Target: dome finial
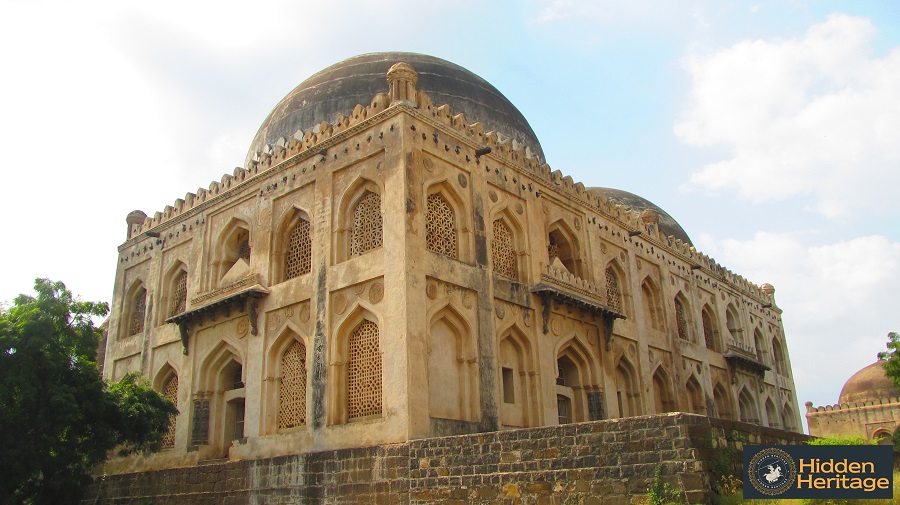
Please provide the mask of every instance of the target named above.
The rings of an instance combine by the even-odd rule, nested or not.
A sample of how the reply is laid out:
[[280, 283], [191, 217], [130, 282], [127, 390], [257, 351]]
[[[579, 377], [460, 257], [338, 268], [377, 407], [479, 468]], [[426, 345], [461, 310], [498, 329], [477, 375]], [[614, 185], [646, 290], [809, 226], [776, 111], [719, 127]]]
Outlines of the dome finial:
[[390, 105], [394, 105], [398, 103], [405, 103], [414, 107], [416, 103], [416, 85], [418, 81], [418, 75], [410, 65], [404, 62], [397, 62], [387, 71], [387, 79], [390, 89], [389, 93], [391, 102]]

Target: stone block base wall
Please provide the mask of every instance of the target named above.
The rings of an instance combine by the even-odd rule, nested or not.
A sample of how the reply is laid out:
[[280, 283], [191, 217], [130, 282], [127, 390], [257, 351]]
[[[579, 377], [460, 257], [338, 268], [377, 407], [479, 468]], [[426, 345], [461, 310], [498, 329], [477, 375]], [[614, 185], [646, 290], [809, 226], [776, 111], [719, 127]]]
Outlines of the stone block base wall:
[[739, 470], [742, 444], [797, 444], [809, 438], [805, 435], [691, 414], [670, 414], [417, 440], [399, 444], [301, 454], [268, 459], [202, 464], [194, 467], [107, 476], [96, 480], [85, 503], [144, 505], [155, 504], [337, 504], [512, 503], [545, 504], [577, 503], [629, 504], [646, 493], [658, 467], [662, 479], [681, 493], [688, 503], [707, 503], [712, 499], [713, 472], [728, 468]]

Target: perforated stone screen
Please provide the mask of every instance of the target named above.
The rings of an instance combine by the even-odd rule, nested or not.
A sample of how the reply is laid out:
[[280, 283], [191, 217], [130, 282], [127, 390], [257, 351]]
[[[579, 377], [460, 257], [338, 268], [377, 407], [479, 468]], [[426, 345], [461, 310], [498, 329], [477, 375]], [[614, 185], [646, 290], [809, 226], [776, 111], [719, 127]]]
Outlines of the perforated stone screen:
[[513, 279], [517, 278], [517, 269], [516, 254], [513, 248], [512, 241], [512, 235], [510, 229], [502, 220], [498, 219], [493, 222], [492, 260], [494, 271], [499, 274]]
[[678, 334], [679, 338], [687, 340], [689, 339], [687, 321], [684, 307], [680, 300], [676, 298], [675, 301], [675, 311]]
[[172, 296], [172, 315], [176, 315], [185, 312], [187, 295], [187, 273], [182, 270], [178, 275], [176, 279]]
[[711, 350], [717, 350], [717, 344], [715, 340], [715, 337], [711, 318], [708, 312], [704, 311], [702, 313], [702, 323], [706, 347]]
[[347, 398], [348, 418], [351, 419], [382, 414], [382, 359], [379, 346], [379, 328], [375, 323], [366, 320], [350, 335], [348, 349], [348, 362], [347, 366], [348, 386]]
[[279, 396], [278, 425], [279, 429], [289, 428], [305, 424], [306, 404], [306, 382], [307, 378], [305, 345], [296, 340], [283, 354], [281, 360], [281, 376]]
[[353, 223], [350, 244], [350, 256], [357, 256], [376, 248], [382, 246], [382, 231], [381, 196], [371, 191], [366, 191], [355, 207], [353, 214]]
[[142, 288], [136, 293], [133, 304], [133, 308], [131, 313], [130, 330], [130, 335], [134, 335], [142, 332], [144, 327], [144, 322], [146, 310], [146, 290]]
[[311, 254], [310, 225], [308, 221], [300, 219], [291, 232], [289, 240], [288, 249], [285, 259], [285, 281], [310, 272], [311, 266]]
[[426, 225], [426, 236], [427, 248], [433, 252], [454, 258], [458, 258], [457, 233], [453, 211], [440, 194], [433, 194], [428, 196], [427, 202]]
[[610, 307], [617, 311], [621, 311], [621, 298], [618, 283], [618, 277], [612, 268], [607, 268], [605, 272], [606, 281], [607, 301]]
[[[167, 431], [163, 436], [162, 441], [162, 448], [174, 448], [176, 423], [176, 415], [172, 414], [169, 419], [169, 425]], [[169, 379], [166, 383], [163, 392], [163, 396], [177, 405], [178, 378], [177, 375]]]

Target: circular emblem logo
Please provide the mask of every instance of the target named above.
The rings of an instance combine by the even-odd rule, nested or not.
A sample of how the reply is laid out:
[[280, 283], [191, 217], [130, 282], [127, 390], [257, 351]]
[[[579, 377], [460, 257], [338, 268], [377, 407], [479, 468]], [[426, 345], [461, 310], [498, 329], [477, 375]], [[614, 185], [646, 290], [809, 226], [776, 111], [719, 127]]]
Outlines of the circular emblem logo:
[[768, 448], [759, 452], [751, 459], [748, 470], [749, 479], [754, 488], [761, 493], [771, 496], [781, 495], [793, 485], [797, 475], [795, 462], [785, 451], [775, 448]]

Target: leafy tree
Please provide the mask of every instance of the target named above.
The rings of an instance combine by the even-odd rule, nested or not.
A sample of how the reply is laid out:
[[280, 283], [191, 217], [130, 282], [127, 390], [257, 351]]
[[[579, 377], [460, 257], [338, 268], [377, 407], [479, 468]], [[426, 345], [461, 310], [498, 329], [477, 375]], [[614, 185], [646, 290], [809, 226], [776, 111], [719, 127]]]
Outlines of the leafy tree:
[[119, 447], [125, 452], [158, 448], [170, 415], [177, 412], [173, 404], [155, 392], [136, 373], [108, 386], [101, 378], [96, 361], [100, 333], [93, 325], [92, 316], [104, 317], [108, 311], [107, 303], [85, 302], [73, 297], [61, 282], [39, 279], [35, 281], [36, 296], [21, 295], [15, 299], [12, 307], [0, 309], [0, 503], [66, 504], [76, 502], [89, 479], [90, 471], [105, 459], [112, 449]]
[[887, 351], [878, 352], [878, 358], [883, 361], [882, 365], [886, 374], [894, 383], [897, 388], [900, 389], [900, 333], [894, 332], [888, 333]]

